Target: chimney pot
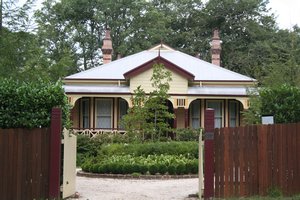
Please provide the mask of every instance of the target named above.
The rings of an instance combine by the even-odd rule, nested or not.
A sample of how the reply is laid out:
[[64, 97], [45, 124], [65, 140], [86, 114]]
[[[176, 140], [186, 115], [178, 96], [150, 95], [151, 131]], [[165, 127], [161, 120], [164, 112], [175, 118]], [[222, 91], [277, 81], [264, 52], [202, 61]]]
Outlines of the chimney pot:
[[105, 34], [105, 36], [103, 40], [102, 52], [103, 56], [103, 64], [106, 64], [112, 61], [112, 54], [113, 50], [112, 46], [112, 42], [110, 34], [110, 30], [111, 29], [107, 28]]
[[219, 34], [219, 30], [217, 29], [216, 28], [213, 32], [212, 42], [210, 43], [211, 45], [211, 58], [212, 64], [220, 66], [220, 60], [221, 48], [222, 50], [221, 45], [222, 41], [220, 39]]

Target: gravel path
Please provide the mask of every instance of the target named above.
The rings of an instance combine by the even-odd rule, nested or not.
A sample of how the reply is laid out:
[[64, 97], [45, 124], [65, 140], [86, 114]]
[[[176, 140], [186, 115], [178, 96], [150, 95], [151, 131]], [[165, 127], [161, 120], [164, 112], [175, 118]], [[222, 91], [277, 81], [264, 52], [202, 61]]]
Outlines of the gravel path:
[[145, 180], [123, 179], [96, 178], [81, 177], [76, 176], [76, 187], [77, 191], [80, 195], [80, 200], [148, 200], [152, 199], [159, 200], [180, 200], [187, 199], [191, 200], [193, 198], [188, 198], [188, 194], [196, 194], [198, 189], [198, 179], [193, 178], [191, 179], [180, 179], [158, 180]]

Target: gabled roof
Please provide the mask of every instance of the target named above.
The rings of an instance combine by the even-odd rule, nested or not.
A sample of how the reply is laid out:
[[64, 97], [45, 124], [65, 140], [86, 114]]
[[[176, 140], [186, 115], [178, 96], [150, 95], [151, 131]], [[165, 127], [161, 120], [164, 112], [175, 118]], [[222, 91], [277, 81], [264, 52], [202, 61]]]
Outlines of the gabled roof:
[[179, 74], [180, 75], [188, 79], [188, 80], [192, 80], [194, 79], [194, 75], [185, 70], [181, 68], [169, 61], [159, 56], [158, 56], [155, 58], [125, 73], [124, 76], [127, 80], [128, 79], [149, 69], [152, 68], [153, 64], [157, 63], [161, 63], [168, 69]]
[[148, 50], [143, 51], [97, 67], [81, 72], [71, 75], [65, 78], [67, 80], [79, 79], [80, 80], [124, 80], [126, 75], [130, 76], [135, 69], [139, 69], [145, 67], [146, 64], [154, 60], [159, 56], [166, 62], [170, 63], [172, 65], [171, 70], [180, 70], [188, 78], [192, 78], [196, 81], [231, 81], [252, 82], [257, 80], [251, 78], [226, 69], [222, 67], [214, 65], [210, 63], [189, 55], [173, 49], [165, 45], [160, 44]]

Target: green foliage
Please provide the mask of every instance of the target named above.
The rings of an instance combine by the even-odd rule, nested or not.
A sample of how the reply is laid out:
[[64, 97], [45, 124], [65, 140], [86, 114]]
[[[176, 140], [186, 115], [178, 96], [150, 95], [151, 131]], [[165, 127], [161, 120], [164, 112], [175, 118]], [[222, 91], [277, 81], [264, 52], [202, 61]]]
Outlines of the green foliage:
[[122, 143], [130, 143], [137, 142], [137, 140], [133, 137], [131, 137], [126, 134], [122, 135], [123, 134], [102, 134], [95, 137], [96, 138], [91, 138], [88, 136], [82, 135], [78, 135], [77, 138], [77, 166], [79, 166], [84, 162], [86, 158], [93, 157], [97, 156], [103, 145], [107, 144]]
[[292, 123], [300, 121], [300, 89], [297, 87], [286, 85], [282, 85], [278, 87], [270, 88], [266, 87], [259, 90], [259, 96], [253, 99], [250, 103], [254, 102], [246, 113], [248, 115], [247, 119], [251, 119], [249, 118], [252, 117], [253, 121], [259, 122], [262, 115], [273, 115], [276, 123]]
[[64, 93], [61, 83], [58, 82], [54, 84], [40, 80], [40, 81], [36, 83], [24, 82], [15, 81], [11, 79], [0, 79], [0, 128], [23, 128], [46, 127], [50, 126], [51, 109], [54, 107], [58, 107], [62, 108], [63, 116], [63, 125], [67, 127], [70, 125], [69, 118], [69, 106], [67, 102], [67, 98]]
[[173, 155], [152, 155], [144, 156], [122, 155], [114, 155], [110, 156], [105, 156], [107, 157], [100, 156], [93, 158], [88, 159], [83, 163], [82, 168], [84, 171], [96, 173], [128, 174], [137, 173], [144, 174], [148, 174], [148, 172], [153, 175], [158, 173], [163, 175], [167, 173], [170, 174], [187, 174], [198, 173], [194, 169], [198, 168], [198, 164], [197, 159], [186, 158], [186, 157], [181, 155], [177, 156]]
[[173, 141], [175, 142], [152, 142], [142, 143], [120, 144], [107, 144], [102, 146], [98, 153], [99, 156], [104, 156], [123, 155], [127, 155], [127, 154], [139, 156], [148, 155], [155, 155], [155, 154], [159, 155], [163, 154], [168, 155], [184, 155], [187, 157], [193, 158], [197, 158], [198, 156], [198, 143], [196, 142], [177, 142]]
[[59, 1], [47, 0], [43, 2], [42, 8], [37, 11], [33, 17], [37, 24], [34, 34], [28, 31], [31, 27], [29, 14], [34, 1], [30, 0], [25, 3], [23, 7], [16, 7], [13, 0], [4, 0], [1, 15], [3, 19], [3, 28], [0, 22], [0, 76], [24, 80], [35, 80], [39, 77], [53, 81], [73, 73], [91, 68], [102, 64], [100, 50], [105, 28], [110, 27], [114, 51], [113, 58], [119, 54], [126, 56], [148, 48], [162, 41], [179, 50], [192, 55], [200, 54], [202, 60], [210, 61], [210, 42], [213, 28], [219, 28], [222, 42], [221, 65], [231, 70], [251, 76], [268, 85], [287, 83], [299, 86], [299, 60], [300, 29], [296, 26], [291, 30], [279, 30], [275, 22], [275, 15], [269, 12], [267, 8], [268, 0], [235, 1], [231, 0], [211, 0], [204, 2], [200, 0], [170, 0], [166, 1], [148, 0], [130, 1], [132, 0], [116, 1], [100, 0], [96, 1], [78, 0], [69, 0]]
[[282, 192], [279, 188], [275, 187], [271, 187], [271, 189], [270, 187], [267, 193], [269, 197], [274, 198], [282, 197], [283, 196]]
[[154, 89], [148, 96], [145, 92], [140, 85], [135, 91], [134, 89], [134, 94], [131, 99], [133, 104], [132, 108], [129, 109], [128, 114], [124, 118], [122, 123], [129, 134], [135, 135], [143, 140], [151, 138], [153, 140], [159, 140], [162, 136], [167, 137], [171, 129], [168, 121], [174, 118], [173, 114], [169, 112], [167, 104], [168, 98], [169, 83], [172, 79], [171, 76], [171, 72], [165, 69], [164, 65], [156, 62], [153, 66], [153, 73], [151, 78], [151, 82]]
[[180, 141], [198, 141], [199, 139], [199, 137], [201, 129], [202, 128], [198, 129], [183, 128], [181, 129], [177, 129], [176, 131], [176, 135], [175, 140]]

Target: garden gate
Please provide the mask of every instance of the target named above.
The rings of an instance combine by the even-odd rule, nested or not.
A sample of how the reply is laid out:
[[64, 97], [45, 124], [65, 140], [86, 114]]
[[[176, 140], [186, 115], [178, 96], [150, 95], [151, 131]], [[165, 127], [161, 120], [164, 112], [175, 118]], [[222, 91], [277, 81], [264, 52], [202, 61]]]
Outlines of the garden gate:
[[210, 168], [214, 170], [211, 178], [209, 173], [208, 178], [206, 173], [209, 168], [205, 168], [205, 178], [209, 183], [205, 187], [204, 191], [214, 189], [207, 197], [215, 197], [222, 198], [251, 196], [258, 195], [263, 196], [267, 195], [270, 191], [278, 190], [287, 196], [298, 194], [300, 193], [300, 123], [292, 123], [290, 124], [260, 125], [256, 125], [232, 128], [223, 128], [214, 130], [213, 144], [213, 148], [205, 149], [205, 167], [207, 159], [213, 158], [213, 162]]
[[[61, 157], [61, 110], [57, 108], [53, 108], [51, 116], [51, 128], [45, 128], [23, 129], [20, 128], [14, 129], [0, 129], [0, 199], [12, 200], [27, 199], [59, 199], [61, 191], [60, 183]], [[75, 193], [76, 159], [76, 137], [72, 135], [69, 135], [68, 131], [64, 131], [64, 152], [65, 154], [64, 159], [62, 192], [62, 196], [65, 197]]]

